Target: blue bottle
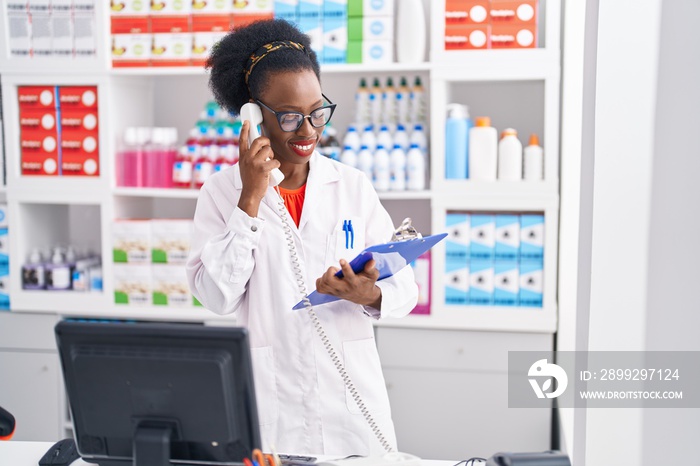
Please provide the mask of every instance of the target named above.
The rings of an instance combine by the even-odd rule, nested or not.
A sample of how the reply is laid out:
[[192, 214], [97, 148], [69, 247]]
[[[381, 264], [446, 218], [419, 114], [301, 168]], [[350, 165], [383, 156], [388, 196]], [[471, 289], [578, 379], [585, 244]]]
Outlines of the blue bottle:
[[469, 178], [468, 167], [469, 130], [472, 125], [467, 106], [460, 104], [448, 104], [447, 109], [446, 131], [445, 148], [445, 178], [450, 179], [465, 179]]

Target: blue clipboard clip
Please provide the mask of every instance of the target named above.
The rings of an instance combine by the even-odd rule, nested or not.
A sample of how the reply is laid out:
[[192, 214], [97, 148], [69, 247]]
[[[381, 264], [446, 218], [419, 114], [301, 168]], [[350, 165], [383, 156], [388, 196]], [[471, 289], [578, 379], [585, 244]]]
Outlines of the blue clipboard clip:
[[[415, 260], [421, 255], [447, 236], [447, 232], [425, 237], [414, 237], [410, 239], [402, 240], [371, 246], [365, 249], [353, 259], [349, 263], [355, 273], [361, 272], [368, 261], [374, 259], [376, 263], [375, 266], [379, 272], [378, 282], [393, 275]], [[342, 299], [335, 296], [320, 293], [314, 291], [307, 296], [312, 306], [333, 302]], [[294, 306], [293, 310], [305, 309], [303, 300]], [[339, 278], [343, 276], [342, 271], [338, 271], [335, 275]], [[400, 235], [394, 234], [395, 238], [400, 238]]]

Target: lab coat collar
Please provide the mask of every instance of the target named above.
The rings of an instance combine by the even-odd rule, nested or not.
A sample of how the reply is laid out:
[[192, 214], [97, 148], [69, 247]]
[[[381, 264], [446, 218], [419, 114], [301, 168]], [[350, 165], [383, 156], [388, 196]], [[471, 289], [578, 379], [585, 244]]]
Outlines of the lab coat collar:
[[[309, 219], [317, 205], [326, 195], [324, 192], [325, 185], [339, 181], [341, 177], [339, 171], [332, 161], [315, 151], [310, 160], [309, 175], [307, 181], [304, 204], [298, 230], [294, 222], [290, 222], [291, 229], [297, 233], [302, 230]], [[265, 196], [262, 201], [267, 205], [279, 216], [279, 198], [274, 188], [268, 188]], [[233, 178], [233, 185], [238, 190], [242, 190], [242, 182], [240, 174], [240, 170], [235, 170]]]

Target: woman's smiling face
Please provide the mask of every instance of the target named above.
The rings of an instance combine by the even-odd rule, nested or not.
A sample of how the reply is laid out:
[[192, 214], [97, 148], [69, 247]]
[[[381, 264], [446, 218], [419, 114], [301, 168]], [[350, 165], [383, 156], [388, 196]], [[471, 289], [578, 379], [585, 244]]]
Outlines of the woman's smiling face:
[[[300, 71], [280, 71], [271, 73], [264, 91], [257, 99], [276, 112], [299, 112], [306, 115], [324, 105], [320, 83], [314, 72], [310, 70]], [[286, 132], [281, 129], [275, 114], [262, 107], [263, 121], [263, 134], [271, 140], [271, 146], [276, 158], [282, 164], [304, 164], [308, 162], [315, 149], [324, 128], [314, 128], [307, 117], [302, 124], [296, 131]]]

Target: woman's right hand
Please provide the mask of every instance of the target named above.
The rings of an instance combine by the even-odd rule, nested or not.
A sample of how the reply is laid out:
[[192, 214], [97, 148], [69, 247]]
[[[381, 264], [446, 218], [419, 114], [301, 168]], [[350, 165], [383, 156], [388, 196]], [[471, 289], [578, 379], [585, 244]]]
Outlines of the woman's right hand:
[[242, 125], [239, 142], [239, 167], [243, 187], [238, 206], [251, 217], [257, 217], [259, 205], [269, 187], [269, 176], [272, 169], [280, 167], [280, 163], [274, 157], [269, 138], [262, 136], [256, 138], [248, 149], [250, 121], [245, 120]]

